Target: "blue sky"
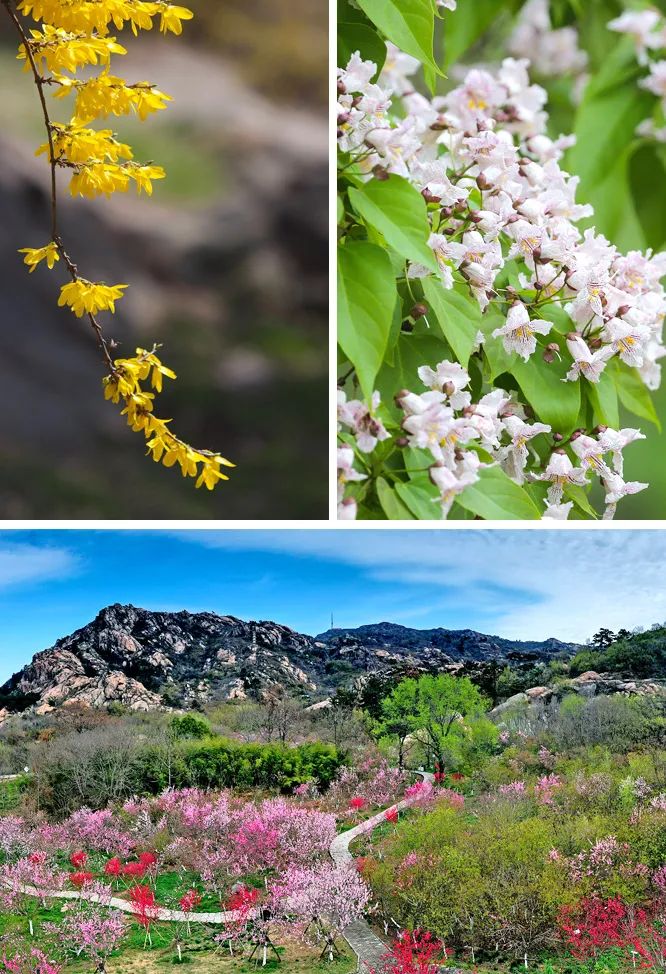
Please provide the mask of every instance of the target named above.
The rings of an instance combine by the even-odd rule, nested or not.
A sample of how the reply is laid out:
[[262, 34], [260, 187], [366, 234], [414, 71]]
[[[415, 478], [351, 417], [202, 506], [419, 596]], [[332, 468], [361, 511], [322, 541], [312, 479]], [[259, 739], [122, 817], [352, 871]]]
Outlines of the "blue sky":
[[271, 619], [312, 635], [329, 627], [331, 611], [338, 626], [352, 626], [386, 620], [416, 627], [469, 628], [514, 638], [558, 638], [585, 641], [601, 624], [616, 629], [666, 620], [666, 532], [639, 530], [528, 531], [524, 530], [284, 530], [154, 531], [0, 531], [0, 683], [41, 650], [91, 620], [103, 606], [117, 601], [158, 610], [218, 611], [250, 619]]

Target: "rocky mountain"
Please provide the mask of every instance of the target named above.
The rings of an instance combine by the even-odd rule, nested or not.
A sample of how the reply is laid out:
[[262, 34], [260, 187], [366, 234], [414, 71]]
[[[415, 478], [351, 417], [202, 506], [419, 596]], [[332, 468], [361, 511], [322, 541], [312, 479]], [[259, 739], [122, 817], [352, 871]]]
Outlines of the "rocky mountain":
[[495, 661], [548, 659], [577, 648], [554, 640], [520, 643], [470, 631], [416, 630], [386, 623], [349, 630], [332, 630], [313, 638], [272, 622], [254, 622], [212, 613], [156, 612], [117, 603], [102, 610], [92, 622], [38, 654], [0, 689], [0, 706], [6, 706], [4, 713], [33, 705], [42, 713], [70, 701], [101, 707], [116, 702], [137, 710], [151, 710], [163, 706], [186, 707], [209, 701], [260, 697], [265, 691], [278, 688], [314, 701], [327, 697], [337, 686], [362, 678], [369, 673], [396, 674], [431, 671], [454, 671]]
[[493, 660], [510, 659], [516, 654], [523, 658], [547, 660], [563, 653], [568, 654], [575, 652], [578, 647], [552, 638], [541, 642], [509, 640], [501, 637], [483, 635], [473, 630], [451, 630], [440, 628], [423, 630], [410, 628], [392, 623], [383, 622], [351, 629], [334, 628], [320, 635], [316, 638], [340, 654], [366, 651], [380, 658], [388, 656], [403, 659], [412, 655], [416, 661], [425, 651], [432, 660], [440, 656], [448, 662], [455, 662], [460, 660], [481, 662]]

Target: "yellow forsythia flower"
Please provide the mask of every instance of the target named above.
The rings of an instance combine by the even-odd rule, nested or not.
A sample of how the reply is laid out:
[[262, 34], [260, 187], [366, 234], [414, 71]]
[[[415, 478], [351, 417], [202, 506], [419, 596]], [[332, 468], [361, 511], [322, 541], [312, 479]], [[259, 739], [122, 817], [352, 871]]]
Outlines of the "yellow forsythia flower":
[[58, 304], [60, 307], [69, 306], [78, 318], [86, 314], [95, 314], [99, 311], [108, 310], [115, 313], [115, 301], [123, 297], [123, 290], [129, 285], [118, 285], [110, 286], [100, 283], [93, 283], [83, 279], [79, 279], [62, 287]]
[[26, 255], [23, 262], [30, 268], [32, 274], [41, 261], [46, 260], [49, 269], [53, 269], [55, 262], [60, 261], [60, 256], [58, 252], [57, 245], [53, 241], [44, 247], [36, 249], [32, 248], [22, 248], [18, 252]]
[[161, 17], [160, 30], [165, 34], [168, 30], [177, 35], [182, 34], [182, 20], [191, 20], [194, 14], [189, 9], [179, 6], [167, 5], [161, 11]]

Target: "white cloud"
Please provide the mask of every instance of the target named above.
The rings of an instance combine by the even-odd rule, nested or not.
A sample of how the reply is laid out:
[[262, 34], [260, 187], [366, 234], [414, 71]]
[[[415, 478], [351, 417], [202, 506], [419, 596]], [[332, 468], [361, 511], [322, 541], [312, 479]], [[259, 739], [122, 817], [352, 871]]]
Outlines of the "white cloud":
[[[381, 531], [357, 529], [353, 531], [315, 530], [187, 532], [179, 537], [208, 546], [222, 549], [263, 551], [330, 560], [359, 567], [371, 578], [410, 588], [415, 594], [439, 588], [459, 590], [461, 605], [470, 605], [470, 617], [482, 609], [489, 631], [511, 638], [540, 639], [553, 635], [564, 640], [584, 641], [602, 625], [614, 629], [648, 625], [666, 620], [666, 532], [639, 530], [516, 531], [500, 529], [492, 530]], [[442, 625], [446, 627], [446, 608], [442, 609]], [[435, 598], [425, 611], [438, 607]]]
[[72, 574], [78, 569], [78, 557], [68, 549], [17, 542], [0, 544], [0, 590], [25, 584], [63, 578]]

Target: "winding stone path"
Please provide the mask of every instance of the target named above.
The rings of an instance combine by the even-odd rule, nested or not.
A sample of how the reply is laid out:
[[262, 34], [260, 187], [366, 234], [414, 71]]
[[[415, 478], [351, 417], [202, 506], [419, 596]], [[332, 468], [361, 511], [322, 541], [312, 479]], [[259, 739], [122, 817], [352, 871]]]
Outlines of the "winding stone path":
[[[358, 971], [362, 974], [378, 969], [380, 962], [387, 952], [387, 946], [373, 931], [365, 920], [361, 919], [348, 926], [343, 932], [343, 936], [358, 958]], [[349, 846], [359, 836], [371, 832], [385, 821], [386, 812], [394, 810], [399, 811], [412, 805], [413, 799], [404, 799], [389, 808], [375, 815], [349, 830], [337, 835], [331, 844], [329, 851], [333, 861], [337, 864], [354, 862]], [[417, 772], [424, 781], [434, 782], [434, 775], [428, 772]]]
[[[73, 890], [51, 890], [45, 893], [34, 887], [28, 886], [22, 886], [20, 891], [39, 899], [52, 899], [75, 900], [101, 904], [129, 914], [134, 913], [134, 906], [130, 901], [116, 897], [102, 897], [94, 893], [86, 893]], [[236, 916], [236, 911], [206, 913], [200, 912], [188, 913], [163, 907], [156, 907], [151, 910], [151, 914], [155, 919], [173, 922], [182, 922], [212, 924], [220, 925], [232, 921]]]

